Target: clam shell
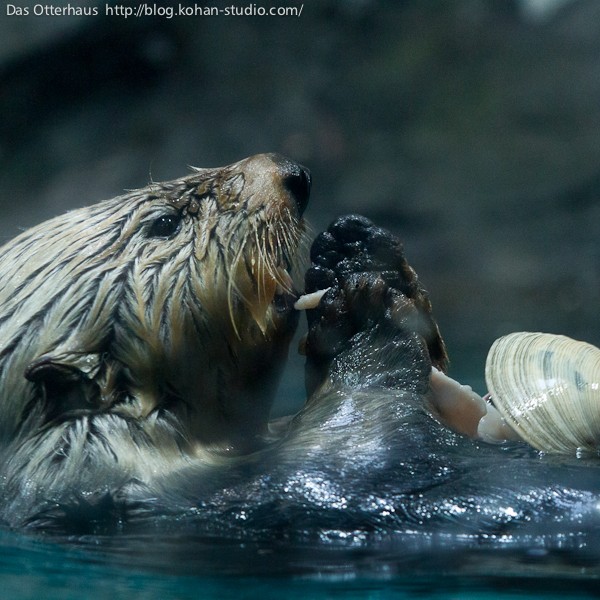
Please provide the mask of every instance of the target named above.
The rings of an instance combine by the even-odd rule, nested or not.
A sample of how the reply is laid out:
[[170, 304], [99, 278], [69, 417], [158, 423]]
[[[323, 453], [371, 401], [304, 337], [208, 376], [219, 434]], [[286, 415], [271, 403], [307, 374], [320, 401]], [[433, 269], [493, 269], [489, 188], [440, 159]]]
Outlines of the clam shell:
[[592, 345], [571, 339], [565, 336], [542, 333], [518, 332], [503, 337], [495, 341], [489, 352], [486, 363], [486, 382], [494, 403], [508, 423], [523, 439], [539, 450], [558, 453], [572, 453], [583, 450], [597, 452], [600, 446], [600, 350]]

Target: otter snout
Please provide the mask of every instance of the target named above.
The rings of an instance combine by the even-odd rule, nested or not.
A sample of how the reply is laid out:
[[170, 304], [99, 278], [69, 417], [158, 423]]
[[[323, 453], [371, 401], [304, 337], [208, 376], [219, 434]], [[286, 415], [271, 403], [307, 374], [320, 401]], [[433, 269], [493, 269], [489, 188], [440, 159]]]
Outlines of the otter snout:
[[308, 203], [311, 186], [311, 174], [307, 168], [279, 154], [271, 153], [252, 156], [226, 168], [230, 172], [243, 174], [245, 195], [249, 200], [248, 207], [251, 209], [263, 204], [271, 202], [275, 204], [284, 203], [291, 209], [294, 217], [300, 219], [303, 215]]

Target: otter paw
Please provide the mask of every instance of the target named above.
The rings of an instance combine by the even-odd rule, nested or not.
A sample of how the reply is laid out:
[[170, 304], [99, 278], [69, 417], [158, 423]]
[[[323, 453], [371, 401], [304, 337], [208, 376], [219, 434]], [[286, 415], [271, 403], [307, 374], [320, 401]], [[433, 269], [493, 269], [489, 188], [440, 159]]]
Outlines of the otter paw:
[[306, 347], [307, 361], [307, 390], [310, 394], [328, 377], [332, 380], [340, 379], [353, 385], [384, 385], [388, 387], [412, 384], [421, 377], [408, 376], [406, 369], [413, 369], [416, 363], [427, 363], [424, 373], [428, 375], [431, 363], [445, 370], [447, 360], [444, 345], [432, 316], [430, 302], [415, 273], [404, 257], [402, 244], [397, 237], [360, 216], [351, 215], [339, 218], [324, 232], [317, 237], [311, 249], [311, 266], [306, 275], [306, 293], [327, 289], [317, 307], [307, 311], [308, 331]]

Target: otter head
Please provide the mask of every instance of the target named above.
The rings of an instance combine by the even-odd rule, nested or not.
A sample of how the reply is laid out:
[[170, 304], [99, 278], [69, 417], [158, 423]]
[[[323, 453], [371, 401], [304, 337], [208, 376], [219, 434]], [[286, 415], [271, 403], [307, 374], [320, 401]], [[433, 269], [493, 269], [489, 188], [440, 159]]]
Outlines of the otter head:
[[309, 196], [310, 176], [306, 169], [278, 155], [258, 155], [221, 169], [197, 169], [185, 178], [158, 184], [56, 218], [26, 232], [7, 245], [0, 254], [0, 391], [5, 419], [1, 433], [7, 437], [19, 429], [96, 412], [111, 412], [146, 423], [168, 414], [175, 419], [182, 435], [189, 445], [247, 452], [266, 428], [275, 384], [297, 322], [292, 279], [304, 233], [302, 215]]

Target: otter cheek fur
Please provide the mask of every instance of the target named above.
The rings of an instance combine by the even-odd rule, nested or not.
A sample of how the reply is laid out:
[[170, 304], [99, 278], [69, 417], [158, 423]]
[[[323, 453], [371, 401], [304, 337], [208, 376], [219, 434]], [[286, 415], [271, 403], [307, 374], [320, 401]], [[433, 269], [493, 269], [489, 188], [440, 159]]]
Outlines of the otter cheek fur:
[[103, 479], [107, 488], [134, 478], [143, 482], [193, 458], [216, 462], [222, 454], [246, 453], [258, 447], [266, 430], [274, 388], [298, 319], [291, 276], [305, 235], [302, 214], [308, 199], [311, 178], [307, 170], [277, 155], [258, 155], [221, 169], [198, 169], [183, 179], [158, 184], [55, 218], [23, 233], [0, 251], [0, 397], [2, 418], [0, 424], [4, 486], [18, 496], [57, 498], [68, 485], [84, 494]]

